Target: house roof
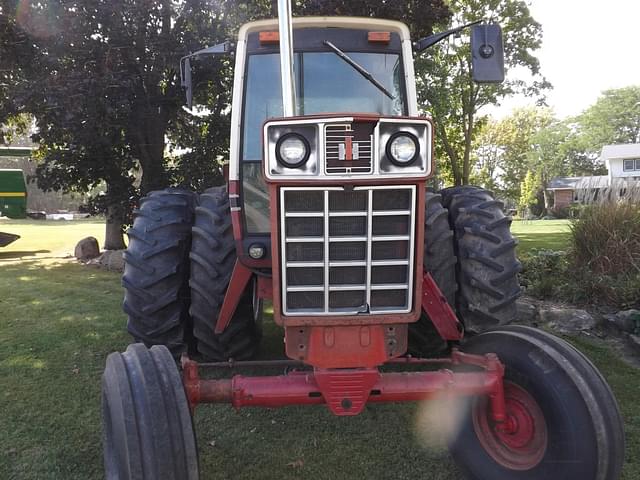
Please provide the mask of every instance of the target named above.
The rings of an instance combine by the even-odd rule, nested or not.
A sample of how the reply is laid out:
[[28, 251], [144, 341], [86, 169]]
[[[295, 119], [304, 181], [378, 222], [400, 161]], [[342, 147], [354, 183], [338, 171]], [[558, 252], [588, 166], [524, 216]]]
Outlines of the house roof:
[[609, 176], [585, 176], [583, 177], [557, 177], [550, 180], [547, 190], [552, 190], [569, 189], [573, 190], [584, 189], [605, 188], [609, 186]]
[[601, 155], [601, 159], [605, 160], [620, 158], [640, 158], [640, 144], [617, 144], [615, 145], [606, 145], [602, 148]]

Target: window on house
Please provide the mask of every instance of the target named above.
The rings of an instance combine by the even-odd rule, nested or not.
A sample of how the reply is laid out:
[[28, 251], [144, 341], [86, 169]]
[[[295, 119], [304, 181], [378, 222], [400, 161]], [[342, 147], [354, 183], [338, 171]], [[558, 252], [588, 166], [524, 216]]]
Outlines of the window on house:
[[635, 158], [637, 159], [626, 159], [624, 160], [623, 171], [640, 171], [640, 158]]

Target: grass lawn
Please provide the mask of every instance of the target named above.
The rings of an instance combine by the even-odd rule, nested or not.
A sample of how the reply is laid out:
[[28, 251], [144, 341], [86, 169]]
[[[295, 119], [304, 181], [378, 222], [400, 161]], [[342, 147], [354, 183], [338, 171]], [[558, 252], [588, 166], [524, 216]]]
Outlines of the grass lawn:
[[104, 221], [98, 221], [93, 219], [72, 221], [56, 220], [45, 220], [39, 221], [29, 220], [18, 220], [0, 219], [0, 231], [19, 235], [22, 237], [5, 248], [0, 248], [0, 260], [34, 257], [34, 256], [59, 257], [73, 254], [74, 247], [79, 240], [91, 235], [97, 239], [101, 248], [104, 243], [105, 226]]
[[563, 250], [567, 248], [570, 233], [568, 220], [537, 220], [529, 221], [517, 220], [512, 223], [511, 232], [519, 239], [518, 254], [522, 255], [534, 249]]
[[[0, 479], [103, 479], [100, 437], [100, 378], [108, 352], [126, 349], [129, 338], [125, 331], [126, 318], [121, 311], [122, 292], [118, 274], [81, 266], [69, 260], [50, 258], [4, 260], [0, 259], [0, 371]], [[196, 411], [195, 422], [200, 450], [202, 479], [340, 479], [344, 478], [458, 480], [459, 474], [444, 448], [423, 446], [417, 434], [421, 406], [412, 404], [370, 405], [361, 416], [335, 418], [322, 407], [293, 407], [277, 410], [248, 409], [237, 412], [227, 406], [202, 406]], [[621, 404], [626, 423], [628, 444], [624, 480], [640, 479], [640, 416], [636, 402], [640, 395], [640, 371], [618, 360], [606, 347], [580, 339], [573, 341], [600, 367], [612, 386]], [[80, 237], [97, 233], [96, 225], [87, 222], [85, 231], [79, 227], [38, 232], [39, 222], [22, 226], [33, 234], [29, 249], [55, 251], [72, 247]], [[268, 321], [263, 355], [273, 356], [282, 351], [281, 331]]]

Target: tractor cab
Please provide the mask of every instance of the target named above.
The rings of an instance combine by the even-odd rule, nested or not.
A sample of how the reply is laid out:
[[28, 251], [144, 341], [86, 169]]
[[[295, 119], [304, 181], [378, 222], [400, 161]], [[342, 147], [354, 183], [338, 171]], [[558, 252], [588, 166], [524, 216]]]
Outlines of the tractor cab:
[[[407, 27], [397, 21], [351, 18], [298, 18], [293, 21], [293, 81], [296, 94], [293, 114], [295, 117], [361, 115], [400, 117], [417, 114], [411, 41]], [[283, 105], [278, 24], [274, 21], [259, 21], [244, 26], [240, 31], [237, 46], [236, 70], [245, 74], [236, 76], [234, 90], [233, 129], [230, 157], [230, 181], [239, 181], [243, 206], [244, 232], [247, 238], [271, 234], [269, 199], [262, 171], [263, 147], [263, 125], [267, 120], [283, 117]], [[336, 142], [334, 150], [336, 161], [345, 163], [354, 175], [366, 170], [372, 151], [368, 133], [364, 132], [362, 141], [353, 139], [350, 150]]]

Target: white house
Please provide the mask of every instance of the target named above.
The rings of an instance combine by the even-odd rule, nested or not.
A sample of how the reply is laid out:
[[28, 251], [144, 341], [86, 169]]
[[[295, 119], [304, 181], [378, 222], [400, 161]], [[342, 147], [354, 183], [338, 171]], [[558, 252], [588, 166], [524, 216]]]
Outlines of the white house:
[[622, 144], [618, 145], [607, 145], [603, 147], [601, 154], [601, 159], [604, 160], [608, 170], [609, 181], [611, 185], [615, 179], [631, 179], [636, 181], [640, 180], [640, 144]]
[[566, 177], [556, 177], [550, 181], [547, 190], [553, 193], [555, 209], [559, 209], [567, 206], [574, 202], [578, 202], [586, 198], [596, 199], [601, 189], [616, 187], [610, 191], [624, 192], [631, 183], [640, 182], [640, 144], [605, 145], [601, 152], [600, 159], [605, 163], [609, 174], [602, 176]]

